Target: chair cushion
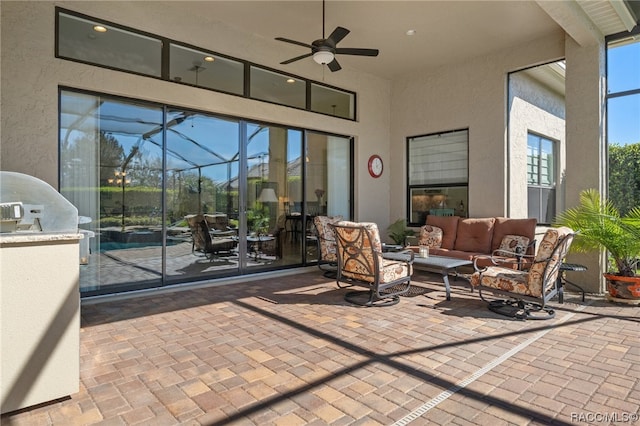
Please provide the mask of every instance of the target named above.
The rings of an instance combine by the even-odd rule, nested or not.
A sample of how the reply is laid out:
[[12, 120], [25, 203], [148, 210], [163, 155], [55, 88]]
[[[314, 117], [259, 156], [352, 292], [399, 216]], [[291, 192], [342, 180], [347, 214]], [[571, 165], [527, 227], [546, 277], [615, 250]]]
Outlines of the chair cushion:
[[423, 225], [420, 229], [419, 241], [419, 245], [426, 245], [430, 248], [440, 248], [442, 244], [443, 234], [443, 230], [438, 227], [430, 225]]
[[216, 213], [212, 214], [205, 214], [203, 215], [208, 224], [210, 229], [221, 231], [224, 231], [228, 229], [228, 225], [229, 223], [227, 214], [222, 213]]
[[[377, 261], [381, 269], [383, 264], [382, 251], [382, 246], [377, 225], [374, 223], [362, 222], [340, 221], [336, 225], [340, 227], [334, 229], [338, 240], [344, 241], [348, 245], [341, 247], [337, 247], [337, 250], [345, 250], [341, 252], [343, 265], [338, 265], [341, 270], [341, 274], [345, 277], [361, 281], [373, 283], [375, 279], [376, 270], [375, 266]], [[389, 276], [394, 273], [392, 268], [385, 273]], [[365, 237], [362, 229], [366, 230], [370, 238]], [[355, 229], [345, 228], [341, 228], [344, 227], [352, 227]]]
[[337, 260], [335, 236], [333, 230], [327, 225], [341, 221], [344, 217], [340, 216], [317, 216], [313, 219], [320, 245], [320, 259], [330, 262], [334, 262]]
[[369, 233], [371, 237], [371, 248], [376, 251], [380, 253], [382, 252], [382, 244], [377, 224], [372, 222], [360, 222], [344, 221], [340, 221], [336, 223], [343, 226], [363, 227], [366, 228]]
[[491, 245], [493, 233], [493, 229], [495, 218], [469, 218], [460, 220], [458, 224], [456, 239], [454, 247], [455, 250], [484, 253], [491, 254]]
[[[500, 246], [503, 240], [506, 235], [520, 235], [528, 238], [530, 243], [535, 237], [535, 233], [537, 222], [536, 218], [526, 219], [514, 219], [502, 217], [497, 217], [494, 226], [491, 251], [497, 250]], [[526, 254], [533, 255], [534, 248], [532, 246]]]
[[229, 238], [213, 238], [211, 244], [211, 249], [213, 252], [222, 251], [229, 251], [235, 248], [237, 243], [236, 240]]
[[443, 216], [427, 215], [426, 225], [430, 225], [438, 227], [443, 230], [443, 235], [442, 240], [441, 247], [447, 249], [453, 249], [456, 238], [456, 233], [460, 216]]
[[[564, 253], [556, 253], [552, 259], [551, 257], [559, 241], [566, 236], [573, 232], [570, 228], [564, 227], [558, 228], [549, 228], [545, 233], [538, 247], [534, 263], [529, 270], [529, 283], [539, 283], [540, 287], [544, 276], [544, 272], [546, 268], [552, 268], [565, 257], [569, 247], [567, 246]], [[547, 284], [550, 285], [557, 279], [558, 269], [556, 268], [553, 275], [547, 278]]]
[[537, 297], [541, 297], [541, 283], [531, 282], [528, 279], [528, 274], [523, 271], [517, 271], [509, 268], [505, 268], [496, 266], [491, 266], [481, 273], [475, 272], [471, 277], [470, 283], [474, 287], [478, 287], [480, 284], [485, 287], [493, 288], [513, 293]]
[[379, 276], [379, 283], [389, 283], [412, 275], [412, 265], [406, 262], [402, 262], [393, 260], [386, 259], [382, 259], [381, 268]]
[[519, 235], [505, 235], [503, 238], [501, 243], [497, 250], [494, 253], [499, 256], [513, 257], [514, 253], [518, 253], [525, 254], [525, 251], [529, 243], [529, 238]]

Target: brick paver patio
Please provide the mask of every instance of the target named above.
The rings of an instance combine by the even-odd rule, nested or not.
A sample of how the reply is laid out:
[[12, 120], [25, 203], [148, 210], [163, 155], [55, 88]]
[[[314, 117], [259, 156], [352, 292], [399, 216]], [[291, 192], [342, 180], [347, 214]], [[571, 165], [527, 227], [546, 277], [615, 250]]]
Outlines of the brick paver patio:
[[333, 281], [315, 272], [237, 284], [188, 290], [96, 304], [84, 304], [82, 308], [80, 391], [67, 399], [2, 416], [2, 425], [177, 425], [426, 425], [493, 425], [640, 424], [640, 307], [613, 304], [593, 295], [583, 304], [578, 296], [568, 295], [552, 321], [516, 321], [492, 313], [462, 279], [453, 283], [452, 300], [446, 302], [444, 289], [435, 275], [417, 271], [413, 283], [426, 288], [426, 294], [403, 298], [397, 306], [381, 308], [359, 308], [342, 300], [346, 289], [338, 289]]

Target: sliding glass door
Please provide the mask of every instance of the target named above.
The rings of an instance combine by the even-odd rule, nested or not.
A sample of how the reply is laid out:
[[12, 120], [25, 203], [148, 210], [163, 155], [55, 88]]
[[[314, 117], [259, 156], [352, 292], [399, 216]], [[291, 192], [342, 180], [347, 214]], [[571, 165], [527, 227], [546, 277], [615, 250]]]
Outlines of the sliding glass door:
[[312, 222], [314, 217], [318, 215], [340, 216], [346, 220], [352, 219], [351, 207], [352, 191], [351, 147], [350, 138], [308, 131], [307, 136], [305, 162], [304, 197], [299, 198], [305, 200], [304, 207], [304, 219], [302, 227], [304, 231], [307, 246], [305, 252], [308, 263], [317, 259], [317, 252], [312, 233], [313, 226]]
[[212, 116], [202, 113], [177, 109], [167, 109], [165, 133], [166, 145], [165, 169], [166, 173], [166, 283], [202, 280], [218, 276], [237, 274], [239, 269], [238, 256], [238, 193], [237, 180], [240, 162], [239, 143], [240, 121]]
[[163, 125], [163, 111], [161, 107], [135, 102], [101, 98], [96, 96], [63, 91], [61, 95], [60, 132], [60, 192], [76, 206], [80, 215], [79, 226], [85, 229], [92, 256], [81, 268], [81, 292], [101, 291], [107, 288], [116, 291], [122, 288], [133, 289], [160, 286], [163, 278], [163, 141], [161, 136]]
[[60, 90], [60, 192], [78, 207], [81, 218], [79, 226], [86, 231], [91, 254], [81, 268], [81, 292], [86, 295], [102, 294], [163, 286], [303, 265], [314, 262], [317, 257], [311, 219], [319, 214], [351, 216], [351, 139], [262, 123], [257, 123], [195, 111], [120, 98]]
[[248, 269], [261, 269], [268, 267], [302, 264], [302, 253], [300, 239], [293, 235], [293, 231], [299, 224], [294, 222], [297, 218], [291, 208], [291, 200], [300, 199], [301, 194], [300, 179], [302, 143], [302, 131], [283, 127], [253, 123], [248, 123], [246, 140], [247, 170], [246, 184], [243, 189], [246, 196], [246, 248], [247, 254], [245, 264]]

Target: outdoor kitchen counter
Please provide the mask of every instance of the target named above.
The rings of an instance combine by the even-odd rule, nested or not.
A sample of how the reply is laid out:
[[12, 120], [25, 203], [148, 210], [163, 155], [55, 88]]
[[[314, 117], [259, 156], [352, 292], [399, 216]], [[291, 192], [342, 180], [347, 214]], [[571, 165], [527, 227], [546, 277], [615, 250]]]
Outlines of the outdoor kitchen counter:
[[0, 245], [8, 244], [31, 243], [37, 242], [41, 243], [46, 242], [71, 241], [83, 239], [83, 234], [79, 233], [54, 233], [32, 232], [17, 232], [13, 233], [0, 234]]
[[2, 351], [0, 362], [0, 412], [5, 413], [67, 396], [79, 391], [79, 342], [80, 320], [79, 265], [79, 243], [83, 234], [68, 232], [48, 233], [34, 232], [0, 234], [0, 280], [2, 284], [2, 297], [0, 301], [0, 344]]

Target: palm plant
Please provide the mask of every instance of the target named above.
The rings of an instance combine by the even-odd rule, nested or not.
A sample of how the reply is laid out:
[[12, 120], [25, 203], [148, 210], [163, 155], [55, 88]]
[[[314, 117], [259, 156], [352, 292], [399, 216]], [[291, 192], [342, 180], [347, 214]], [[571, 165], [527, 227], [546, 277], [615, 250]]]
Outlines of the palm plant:
[[407, 227], [405, 219], [398, 219], [387, 228], [389, 232], [389, 236], [396, 244], [404, 246], [407, 237], [415, 234], [415, 232]]
[[609, 200], [603, 200], [596, 189], [588, 189], [581, 192], [579, 205], [563, 212], [555, 219], [558, 225], [567, 226], [577, 231], [576, 237], [571, 247], [572, 251], [585, 252], [601, 249], [608, 251], [617, 271], [616, 275], [631, 277], [636, 275], [640, 259], [640, 206], [633, 207], [623, 218], [613, 203]]

